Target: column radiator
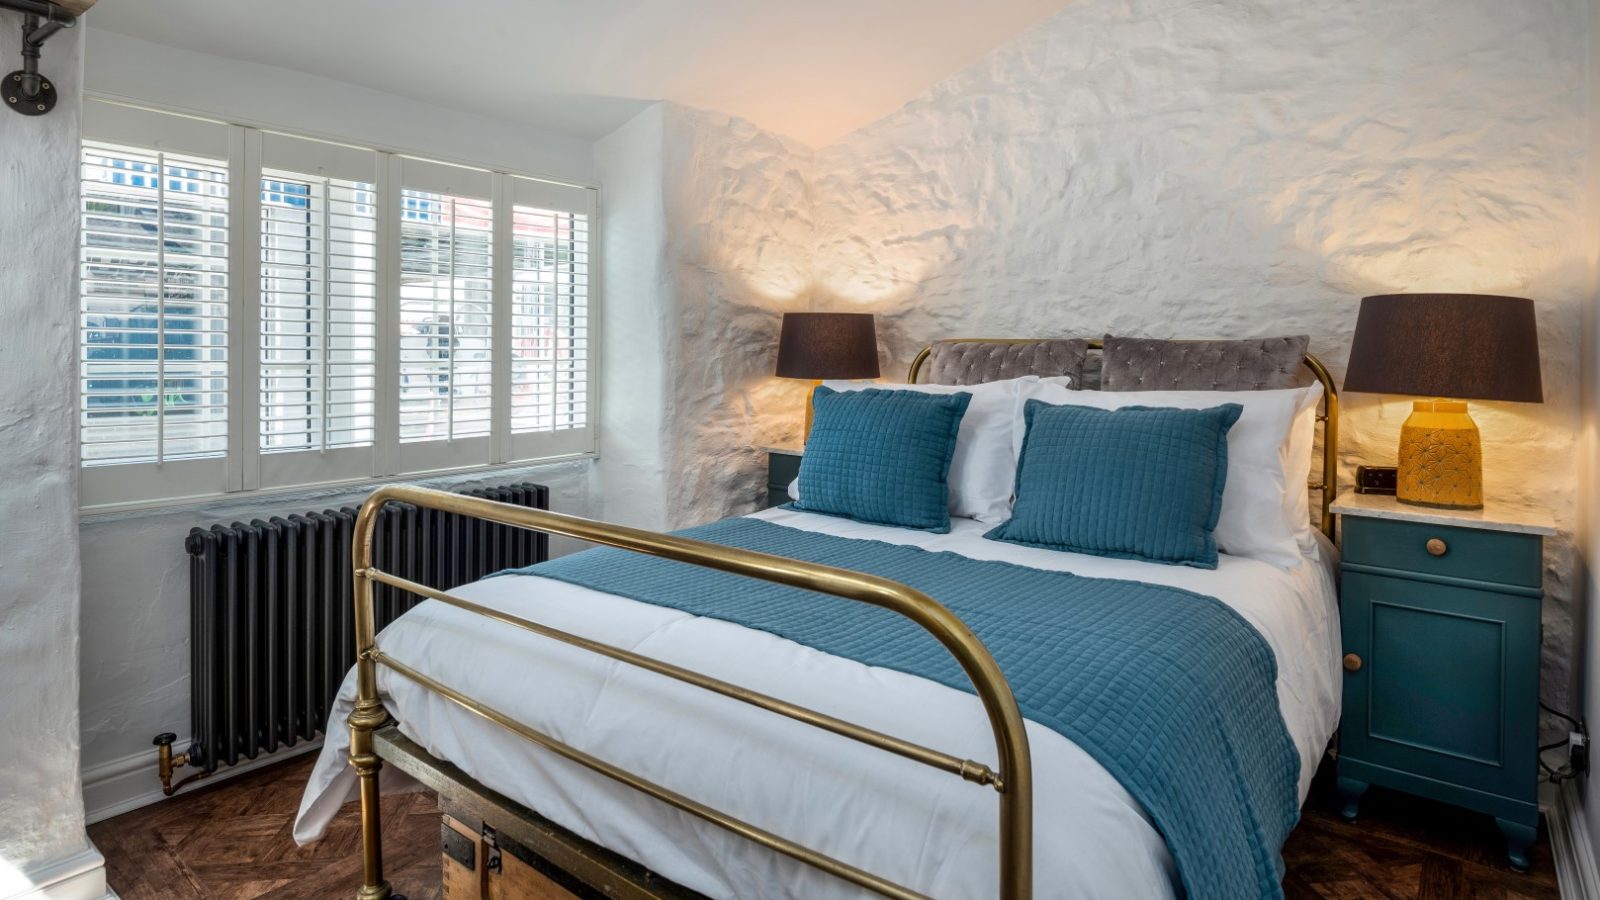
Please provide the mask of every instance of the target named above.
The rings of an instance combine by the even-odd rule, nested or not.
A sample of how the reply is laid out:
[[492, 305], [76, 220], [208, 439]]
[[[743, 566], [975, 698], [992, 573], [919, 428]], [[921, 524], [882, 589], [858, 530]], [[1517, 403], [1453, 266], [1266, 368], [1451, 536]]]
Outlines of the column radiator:
[[[351, 544], [356, 508], [346, 507], [190, 531], [185, 544], [191, 559], [191, 643], [192, 743], [187, 763], [206, 772], [313, 738], [322, 731], [340, 684], [354, 662]], [[386, 571], [446, 591], [505, 568], [530, 565], [548, 559], [548, 535], [404, 504], [388, 504], [376, 528], [375, 563]], [[548, 509], [548, 488], [538, 484], [519, 483], [462, 493], [526, 507]], [[381, 628], [421, 601], [387, 585], [376, 585], [377, 626]]]

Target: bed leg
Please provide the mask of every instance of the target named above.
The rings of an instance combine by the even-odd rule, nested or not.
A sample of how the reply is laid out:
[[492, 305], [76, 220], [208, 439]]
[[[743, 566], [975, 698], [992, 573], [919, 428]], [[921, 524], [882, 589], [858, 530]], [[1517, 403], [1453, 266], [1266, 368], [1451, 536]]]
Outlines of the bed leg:
[[373, 747], [372, 731], [388, 720], [387, 711], [376, 701], [359, 703], [348, 719], [352, 733], [350, 763], [358, 774], [361, 821], [363, 883], [357, 894], [357, 900], [405, 900], [402, 896], [394, 894], [383, 876], [382, 863], [379, 774], [382, 764]]

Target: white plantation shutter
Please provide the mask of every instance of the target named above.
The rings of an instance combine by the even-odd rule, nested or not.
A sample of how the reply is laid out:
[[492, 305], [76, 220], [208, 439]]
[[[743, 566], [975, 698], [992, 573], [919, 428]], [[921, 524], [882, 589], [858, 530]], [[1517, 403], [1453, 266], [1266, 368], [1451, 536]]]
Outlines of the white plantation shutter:
[[369, 478], [594, 455], [593, 257], [597, 207], [595, 190], [90, 98], [83, 116], [80, 395], [82, 494], [86, 507], [131, 506], [263, 488], [358, 482]]
[[86, 141], [82, 149], [81, 212], [80, 448], [85, 467], [140, 464], [177, 472], [170, 464], [191, 460], [223, 458], [228, 452], [229, 328], [229, 175], [226, 161], [182, 154]]
[[512, 432], [517, 433], [581, 428], [587, 424], [588, 284], [588, 220], [584, 215], [516, 206], [513, 211]]
[[[493, 301], [493, 204], [484, 198], [407, 187], [400, 191], [399, 228], [401, 245], [399, 283], [399, 440], [401, 444], [487, 438], [492, 431]], [[437, 464], [482, 462], [478, 447], [460, 447], [465, 460], [413, 454], [409, 459], [424, 468]], [[418, 163], [406, 160], [406, 174], [409, 179]], [[488, 442], [484, 440], [481, 453], [487, 454]]]
[[591, 348], [590, 313], [592, 191], [513, 177], [511, 294], [512, 304], [510, 427], [515, 457], [581, 452], [589, 445]]
[[260, 446], [263, 452], [326, 450], [372, 446], [376, 436], [376, 200], [373, 184], [265, 170], [261, 177]]

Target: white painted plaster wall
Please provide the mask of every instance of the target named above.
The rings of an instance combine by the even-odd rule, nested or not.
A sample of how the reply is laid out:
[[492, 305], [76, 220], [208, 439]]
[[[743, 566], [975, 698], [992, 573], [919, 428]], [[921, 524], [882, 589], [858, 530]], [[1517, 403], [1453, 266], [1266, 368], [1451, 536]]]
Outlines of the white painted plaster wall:
[[765, 494], [763, 446], [797, 440], [795, 423], [782, 413], [802, 409], [804, 385], [770, 378], [780, 312], [802, 302], [809, 287], [812, 238], [808, 184], [811, 150], [725, 114], [661, 102], [597, 143], [597, 169], [606, 192], [603, 444], [595, 489], [608, 519], [646, 527], [675, 528], [754, 509]]
[[[794, 432], [798, 408], [769, 370], [779, 309], [856, 309], [879, 314], [886, 376], [899, 379], [916, 348], [938, 337], [1124, 333], [1187, 338], [1310, 333], [1313, 348], [1341, 378], [1360, 296], [1393, 290], [1458, 290], [1522, 294], [1538, 301], [1546, 392], [1544, 405], [1474, 403], [1487, 448], [1486, 489], [1495, 500], [1547, 509], [1564, 530], [1548, 549], [1544, 696], [1564, 709], [1571, 692], [1580, 310], [1587, 300], [1583, 197], [1587, 134], [1585, 0], [1313, 3], [1306, 0], [1081, 0], [895, 112], [810, 156], [754, 129], [669, 106], [666, 149], [668, 269], [679, 274], [667, 301], [684, 323], [667, 439], [686, 449], [669, 471], [669, 522], [696, 521], [745, 508], [738, 486], [759, 483], [759, 460], [741, 452], [767, 435]], [[792, 288], [769, 296], [733, 289], [738, 262], [787, 243], [752, 225], [769, 221], [742, 208], [788, 195], [802, 209], [790, 228], [799, 245], [809, 218], [814, 252]], [[1391, 462], [1408, 403], [1351, 395], [1346, 405], [1343, 463]]]
[[662, 529], [666, 522], [666, 454], [664, 442], [671, 389], [668, 371], [677, 349], [666, 340], [674, 321], [669, 285], [665, 282], [664, 261], [667, 223], [662, 182], [663, 105], [657, 104], [642, 112], [595, 144], [596, 170], [604, 189], [601, 229], [601, 281], [605, 297], [600, 319], [601, 422], [600, 427], [600, 456], [594, 467], [594, 488], [599, 514], [606, 520], [645, 528]]
[[[77, 166], [81, 108], [81, 32], [65, 31], [51, 39], [44, 51], [42, 70], [58, 89], [59, 105], [45, 117], [26, 117], [0, 110], [0, 347], [0, 442], [0, 627], [0, 755], [7, 769], [0, 783], [0, 897], [14, 897], [47, 885], [56, 896], [94, 898], [105, 895], [103, 864], [87, 840], [79, 782], [78, 683], [79, 548], [77, 531], [76, 380]], [[0, 33], [14, 39], [22, 16], [0, 12]]]
[[250, 125], [279, 128], [303, 135], [352, 142], [383, 149], [585, 183], [593, 176], [591, 141], [503, 119], [490, 118], [296, 71], [200, 53], [93, 28], [94, 11], [89, 12], [85, 83], [92, 94]]
[[676, 314], [677, 361], [670, 369], [672, 387], [668, 466], [671, 478], [666, 505], [673, 528], [755, 510], [766, 498], [764, 446], [798, 442], [798, 418], [808, 384], [772, 378], [781, 312], [802, 308], [809, 295], [814, 232], [809, 184], [812, 158], [809, 148], [724, 114], [666, 103], [663, 139], [667, 214], [666, 273]]

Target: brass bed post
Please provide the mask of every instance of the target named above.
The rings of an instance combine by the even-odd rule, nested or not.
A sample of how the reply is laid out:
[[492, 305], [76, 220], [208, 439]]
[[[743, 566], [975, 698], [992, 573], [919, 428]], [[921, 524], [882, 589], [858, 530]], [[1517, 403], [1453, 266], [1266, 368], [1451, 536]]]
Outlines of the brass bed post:
[[356, 900], [387, 900], [393, 892], [383, 876], [381, 838], [379, 774], [382, 764], [373, 747], [373, 732], [390, 718], [378, 695], [376, 684], [376, 665], [372, 655], [375, 649], [375, 617], [372, 580], [369, 572], [372, 560], [372, 534], [381, 504], [364, 503], [355, 522], [352, 542], [354, 622], [356, 644], [357, 700], [348, 720], [351, 731], [350, 763], [359, 776], [363, 881]]

